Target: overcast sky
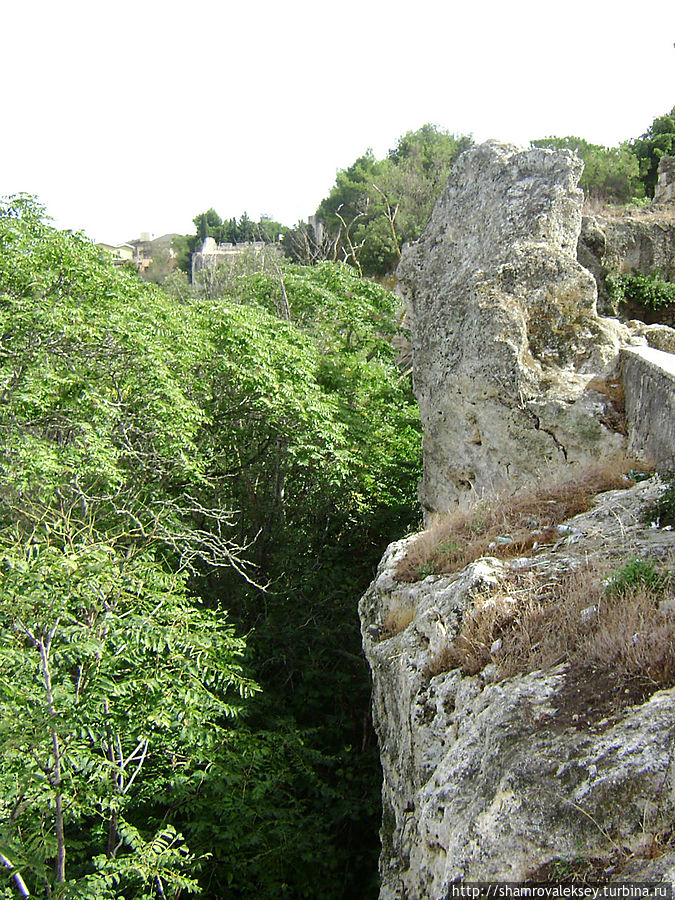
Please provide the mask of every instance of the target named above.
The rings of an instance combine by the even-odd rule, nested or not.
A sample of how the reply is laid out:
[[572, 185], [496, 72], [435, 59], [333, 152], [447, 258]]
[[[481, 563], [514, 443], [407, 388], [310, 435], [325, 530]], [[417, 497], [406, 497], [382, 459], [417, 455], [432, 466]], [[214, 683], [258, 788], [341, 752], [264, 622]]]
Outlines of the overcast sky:
[[192, 232], [192, 216], [212, 206], [224, 217], [265, 214], [291, 225], [313, 213], [334, 182], [335, 175], [370, 147], [383, 157], [402, 134], [429, 121], [453, 132], [526, 144], [531, 138], [574, 134], [608, 146], [638, 135], [675, 104], [675, 1], [625, 2], [621, 0], [473, 0], [408, 0], [342, 0], [333, 4], [314, 0], [169, 3], [164, 0], [48, 0], [3, 1], [0, 7], [0, 55], [2, 122], [0, 145], [0, 195], [24, 191], [38, 195], [59, 227], [81, 230], [96, 240], [121, 242], [141, 233]]

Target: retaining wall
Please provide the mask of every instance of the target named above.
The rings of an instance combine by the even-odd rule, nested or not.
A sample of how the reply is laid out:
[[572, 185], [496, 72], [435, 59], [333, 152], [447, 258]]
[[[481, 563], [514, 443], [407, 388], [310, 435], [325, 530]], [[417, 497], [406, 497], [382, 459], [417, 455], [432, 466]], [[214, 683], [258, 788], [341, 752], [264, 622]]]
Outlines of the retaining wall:
[[625, 393], [626, 414], [629, 436], [629, 453], [646, 461], [658, 469], [675, 469], [675, 355], [649, 347], [636, 347], [622, 350], [622, 381]]

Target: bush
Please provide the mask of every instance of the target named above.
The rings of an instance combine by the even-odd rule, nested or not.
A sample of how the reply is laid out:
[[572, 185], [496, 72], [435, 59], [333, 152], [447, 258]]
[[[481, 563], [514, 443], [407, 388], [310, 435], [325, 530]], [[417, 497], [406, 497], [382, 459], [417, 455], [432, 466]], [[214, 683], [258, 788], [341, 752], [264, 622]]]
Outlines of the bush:
[[621, 273], [607, 276], [606, 282], [611, 299], [617, 304], [623, 302], [631, 302], [652, 310], [660, 310], [675, 303], [675, 283], [667, 281], [658, 275], [645, 275], [637, 273]]
[[653, 561], [636, 557], [630, 560], [621, 568], [614, 573], [605, 583], [605, 594], [610, 595], [625, 595], [638, 588], [643, 587], [651, 591], [658, 592], [663, 592], [671, 582], [669, 575], [662, 575], [656, 570]]

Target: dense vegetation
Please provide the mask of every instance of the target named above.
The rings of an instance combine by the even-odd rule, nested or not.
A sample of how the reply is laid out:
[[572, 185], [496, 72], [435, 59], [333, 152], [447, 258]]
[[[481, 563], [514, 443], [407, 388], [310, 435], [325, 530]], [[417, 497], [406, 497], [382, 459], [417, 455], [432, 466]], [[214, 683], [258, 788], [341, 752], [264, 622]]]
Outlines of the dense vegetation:
[[[352, 265], [362, 274], [382, 276], [396, 267], [404, 244], [418, 238], [423, 230], [457, 156], [473, 142], [469, 136], [456, 136], [429, 124], [416, 131], [406, 133], [384, 160], [376, 160], [370, 150], [346, 169], [337, 173], [336, 182], [329, 195], [320, 204], [316, 214], [329, 235], [324, 248]], [[302, 262], [311, 262], [307, 247], [312, 245], [301, 228], [286, 233], [284, 247], [290, 256]]]
[[388, 539], [401, 533], [416, 516], [414, 493], [419, 471], [419, 423], [407, 381], [395, 365], [396, 299], [343, 265], [253, 267], [229, 280], [223, 297], [183, 290], [178, 298], [109, 263], [85, 238], [51, 229], [35, 201], [18, 196], [0, 207], [0, 287], [2, 408], [0, 412], [0, 752], [0, 861], [6, 876], [0, 894], [66, 898], [176, 898], [201, 891], [207, 897], [364, 897], [375, 896], [379, 782], [376, 754], [368, 722], [369, 680], [361, 654], [355, 603]]
[[646, 132], [638, 138], [624, 142], [616, 147], [606, 147], [595, 145], [577, 137], [549, 137], [531, 142], [533, 146], [572, 150], [584, 161], [584, 170], [580, 184], [587, 197], [603, 203], [621, 204], [653, 197], [657, 181], [658, 164], [661, 157], [675, 153], [675, 106], [668, 114], [656, 118]]
[[580, 138], [574, 137], [561, 138], [551, 137], [532, 141], [532, 146], [553, 149], [568, 149], [574, 151], [584, 164], [580, 185], [588, 198], [601, 202], [627, 203], [634, 199], [642, 199], [645, 195], [645, 185], [640, 176], [639, 160], [630, 146], [626, 144], [610, 148], [592, 144]]

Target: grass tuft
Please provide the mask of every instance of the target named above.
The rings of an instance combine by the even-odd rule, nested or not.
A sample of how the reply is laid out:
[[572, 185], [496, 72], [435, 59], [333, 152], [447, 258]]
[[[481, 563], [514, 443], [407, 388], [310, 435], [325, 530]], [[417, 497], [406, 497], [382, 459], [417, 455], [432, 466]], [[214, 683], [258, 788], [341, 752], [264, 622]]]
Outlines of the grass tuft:
[[475, 675], [490, 663], [495, 664], [500, 678], [553, 667], [563, 662], [580, 669], [611, 672], [618, 680], [639, 677], [656, 686], [675, 684], [675, 613], [662, 603], [674, 596], [675, 578], [670, 570], [658, 571], [650, 560], [629, 560], [620, 570], [612, 572], [590, 563], [560, 580], [543, 579], [531, 573], [512, 573], [497, 594], [486, 599], [478, 598], [474, 607], [465, 616], [458, 635], [430, 666], [430, 675], [458, 667], [466, 675]]
[[589, 510], [596, 495], [601, 492], [628, 487], [633, 482], [628, 474], [638, 468], [636, 462], [622, 458], [576, 472], [565, 479], [551, 484], [542, 484], [489, 498], [478, 499], [471, 508], [433, 517], [427, 528], [410, 545], [397, 570], [398, 581], [413, 582], [428, 575], [457, 572], [473, 561], [483, 556], [506, 558], [526, 555], [542, 547], [554, 544], [561, 536], [558, 527], [569, 518]]

